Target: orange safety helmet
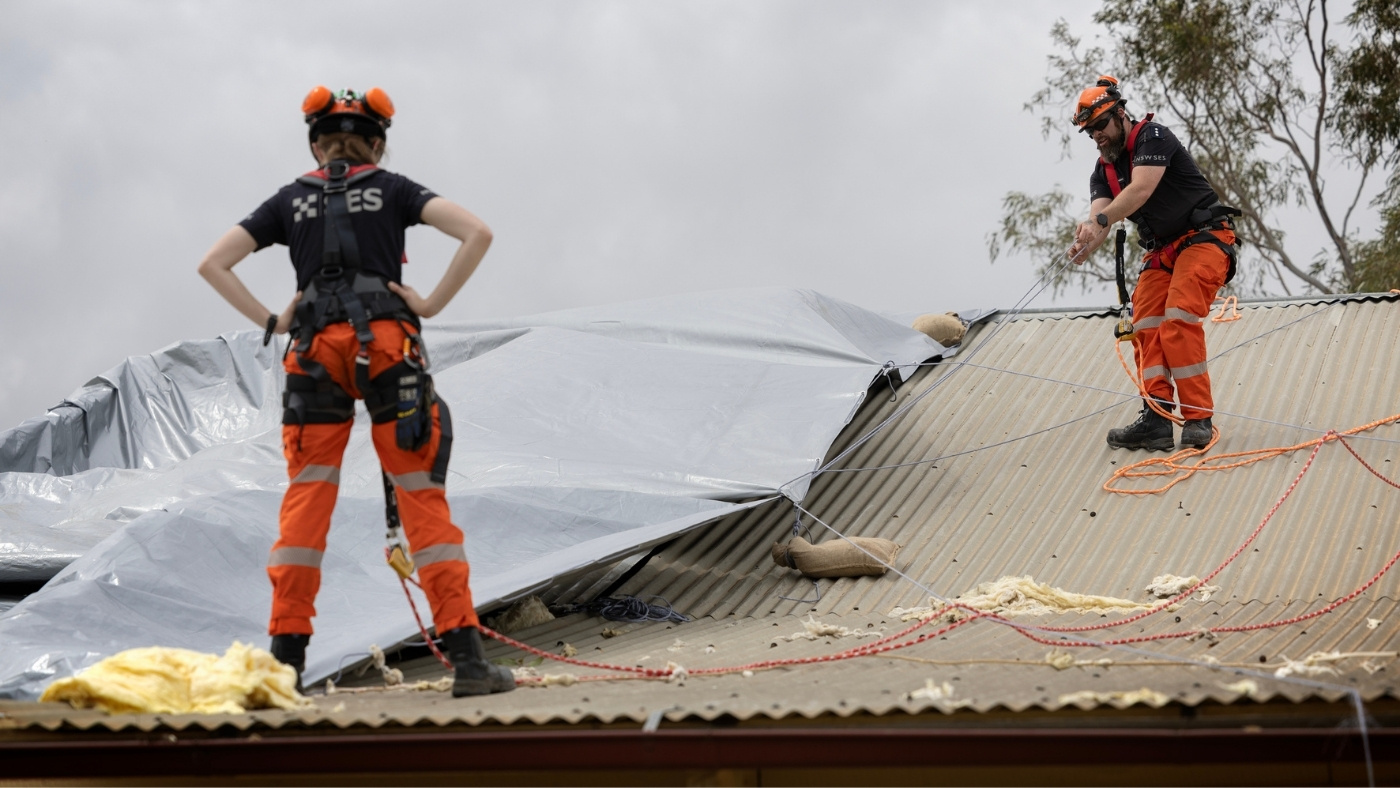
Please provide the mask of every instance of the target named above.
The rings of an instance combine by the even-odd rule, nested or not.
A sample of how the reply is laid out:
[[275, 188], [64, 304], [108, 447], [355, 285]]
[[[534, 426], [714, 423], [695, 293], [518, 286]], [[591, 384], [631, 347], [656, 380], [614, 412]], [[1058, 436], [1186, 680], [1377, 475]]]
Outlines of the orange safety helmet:
[[1087, 131], [1090, 124], [1125, 103], [1118, 88], [1118, 80], [1112, 76], [1104, 75], [1099, 77], [1095, 85], [1081, 92], [1072, 121], [1073, 125], [1078, 126], [1081, 133]]
[[324, 85], [318, 85], [309, 92], [303, 102], [302, 110], [309, 128], [309, 140], [314, 143], [321, 134], [336, 132], [352, 132], [368, 138], [372, 137], [385, 138], [387, 129], [392, 123], [394, 106], [387, 93], [379, 87], [374, 87], [362, 94], [350, 89], [345, 89], [334, 93]]

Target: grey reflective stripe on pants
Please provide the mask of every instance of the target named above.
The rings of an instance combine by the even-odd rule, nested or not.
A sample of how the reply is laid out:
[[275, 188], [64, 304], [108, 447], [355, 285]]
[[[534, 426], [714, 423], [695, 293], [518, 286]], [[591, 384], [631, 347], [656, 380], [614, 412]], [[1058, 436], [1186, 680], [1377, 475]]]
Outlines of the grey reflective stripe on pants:
[[418, 568], [440, 562], [456, 560], [466, 562], [466, 556], [462, 544], [441, 544], [425, 548], [412, 554], [413, 562]]
[[1206, 361], [1201, 363], [1177, 368], [1175, 367], [1171, 369], [1172, 377], [1177, 380], [1205, 374], [1208, 370]]
[[1144, 316], [1133, 321], [1134, 328], [1138, 330], [1142, 330], [1160, 327], [1164, 319], [1164, 316]]
[[340, 477], [340, 468], [336, 466], [312, 465], [306, 465], [289, 483], [322, 482], [328, 482], [338, 486]]
[[445, 489], [445, 484], [433, 482], [429, 471], [417, 471], [404, 474], [388, 474], [393, 484], [407, 492], [417, 491], [427, 489]]
[[1166, 308], [1164, 318], [1166, 320], [1179, 320], [1184, 322], [1198, 324], [1202, 322], [1203, 318], [1181, 309], [1175, 308]]
[[1143, 379], [1146, 380], [1158, 377], [1171, 377], [1168, 372], [1167, 368], [1163, 366], [1153, 366], [1149, 367], [1145, 367], [1142, 372]]
[[284, 547], [272, 551], [269, 557], [268, 566], [304, 566], [314, 568], [320, 568], [324, 555], [323, 551], [311, 548], [297, 547]]

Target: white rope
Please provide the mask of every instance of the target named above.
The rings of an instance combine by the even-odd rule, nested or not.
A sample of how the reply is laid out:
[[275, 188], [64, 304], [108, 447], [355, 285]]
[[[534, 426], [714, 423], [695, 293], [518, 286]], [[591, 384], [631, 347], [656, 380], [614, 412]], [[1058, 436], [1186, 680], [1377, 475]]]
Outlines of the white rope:
[[[831, 468], [831, 463], [810, 473], [813, 477], [825, 473], [845, 473], [863, 471], [890, 470], [936, 462], [1004, 446], [1092, 418], [1127, 403], [1141, 399], [1139, 395], [1056, 378], [974, 363], [964, 358], [947, 365], [952, 368], [965, 367], [979, 369], [1123, 397], [1123, 401], [1023, 435], [983, 446], [924, 459], [895, 464], [854, 468]], [[1233, 418], [1287, 428], [1321, 436], [1328, 432], [1324, 429], [1254, 416], [1214, 408], [1212, 412]], [[1330, 307], [1343, 302], [1337, 301], [1288, 323], [1265, 332], [1211, 357], [1212, 360], [1281, 329], [1324, 312]], [[1387, 438], [1362, 434], [1348, 437], [1382, 443], [1400, 443], [1400, 439]], [[859, 440], [865, 442], [895, 417], [908, 410], [906, 406]], [[912, 405], [945, 379], [946, 375], [908, 404]], [[1158, 404], [1175, 406], [1174, 402], [1153, 398]], [[916, 365], [921, 367], [940, 365], [936, 362]], [[842, 452], [836, 459], [846, 456], [850, 450]]]
[[[1094, 412], [1094, 415], [1134, 400], [1142, 399], [1138, 394], [1129, 394], [1116, 390], [1103, 388], [1076, 382], [1042, 376], [1001, 368], [982, 365], [969, 364], [971, 367], [999, 373], [1069, 386], [1086, 390], [1123, 396], [1125, 402], [1120, 402]], [[1275, 420], [1213, 408], [1214, 413], [1246, 421], [1252, 421], [1296, 430], [1321, 436], [1326, 434], [1328, 430], [1294, 423]], [[1369, 437], [1370, 440], [1388, 443], [1400, 443], [1397, 439]], [[1154, 398], [1159, 404], [1175, 406], [1175, 402]], [[1353, 437], [1360, 439], [1368, 437], [1359, 434]]]
[[[936, 380], [925, 390], [911, 399], [876, 426], [854, 441], [845, 449], [817, 469], [803, 473], [779, 486], [778, 491], [791, 499], [786, 490], [790, 485], [821, 474], [843, 459], [911, 409], [950, 378], [958, 368], [956, 364], [945, 374]], [[1041, 293], [1051, 284], [1051, 278], [1069, 264], [1069, 259], [1068, 255], [1053, 269], [1042, 276], [1013, 306], [1004, 319], [1000, 319], [990, 333], [980, 339], [977, 345], [966, 354], [967, 359], [973, 357], [983, 348]]]

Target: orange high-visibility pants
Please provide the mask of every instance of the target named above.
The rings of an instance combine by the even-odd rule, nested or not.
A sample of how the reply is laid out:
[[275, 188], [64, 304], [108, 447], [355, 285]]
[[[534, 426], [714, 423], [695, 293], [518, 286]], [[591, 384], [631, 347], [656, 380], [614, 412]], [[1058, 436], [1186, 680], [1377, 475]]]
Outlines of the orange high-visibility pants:
[[[269, 634], [313, 634], [311, 622], [321, 578], [320, 568], [338, 488], [341, 460], [353, 425], [353, 416], [342, 422], [293, 424], [283, 426], [283, 441], [290, 482], [280, 510], [280, 537], [272, 548], [267, 571], [274, 587]], [[431, 438], [417, 452], [400, 449], [396, 442], [395, 421], [372, 425], [372, 440], [382, 466], [394, 484], [402, 523], [438, 632], [478, 624], [468, 584], [469, 574], [461, 530], [451, 522], [444, 486], [429, 478], [441, 443], [440, 407], [433, 405]], [[354, 369], [360, 346], [350, 323], [331, 324], [315, 336], [304, 356], [325, 367], [331, 379], [353, 398], [363, 398], [356, 387]], [[405, 329], [395, 320], [376, 320], [369, 324], [376, 338], [369, 346], [371, 379], [404, 359]], [[287, 355], [283, 366], [288, 375], [305, 375], [294, 348]]]
[[[1134, 344], [1142, 358], [1144, 384], [1150, 396], [1168, 402], [1178, 399], [1182, 417], [1188, 420], [1210, 418], [1214, 406], [1207, 364], [1207, 353], [1203, 322], [1228, 272], [1229, 259], [1221, 249], [1210, 243], [1198, 243], [1187, 247], [1176, 258], [1171, 272], [1152, 267], [1142, 271], [1132, 297], [1134, 330], [1138, 339]], [[1227, 230], [1211, 232], [1224, 243], [1233, 244], [1235, 234]]]

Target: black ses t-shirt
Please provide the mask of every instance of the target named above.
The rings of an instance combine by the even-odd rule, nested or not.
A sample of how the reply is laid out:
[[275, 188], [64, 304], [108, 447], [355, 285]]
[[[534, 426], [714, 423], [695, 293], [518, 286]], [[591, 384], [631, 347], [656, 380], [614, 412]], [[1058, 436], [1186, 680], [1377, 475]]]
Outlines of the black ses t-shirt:
[[[360, 255], [362, 268], [401, 284], [401, 266], [405, 259], [405, 228], [421, 223], [422, 207], [437, 194], [401, 175], [378, 169], [346, 189], [346, 200]], [[287, 245], [297, 273], [298, 290], [304, 290], [322, 263], [325, 232], [324, 194], [319, 186], [294, 182], [281, 189], [240, 222], [255, 240], [259, 250], [278, 243]], [[324, 178], [323, 170], [308, 174]], [[352, 177], [363, 168], [351, 170]]]
[[[1144, 205], [1128, 218], [1137, 224], [1140, 238], [1165, 243], [1191, 229], [1189, 218], [1193, 210], [1218, 202], [1218, 197], [1187, 150], [1169, 129], [1155, 122], [1145, 122], [1139, 130], [1132, 157], [1132, 166], [1166, 166], [1162, 180]], [[1090, 180], [1091, 199], [1112, 198], [1102, 160], [1098, 160]], [[1131, 180], [1126, 152], [1113, 163], [1121, 186], [1126, 187]]]

